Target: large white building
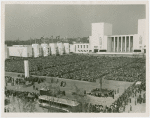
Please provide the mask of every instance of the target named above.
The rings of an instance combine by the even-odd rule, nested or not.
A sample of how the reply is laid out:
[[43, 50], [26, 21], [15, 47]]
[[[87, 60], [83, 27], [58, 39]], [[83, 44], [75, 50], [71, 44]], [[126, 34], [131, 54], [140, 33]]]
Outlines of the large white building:
[[89, 41], [90, 51], [94, 52], [98, 52], [100, 50], [106, 50], [107, 48], [107, 37], [105, 36], [112, 35], [112, 25], [107, 23], [92, 23], [92, 34], [89, 38]]
[[114, 53], [121, 52], [127, 53], [138, 52], [143, 52], [143, 48], [146, 44], [146, 29], [146, 19], [139, 19], [138, 22], [138, 34], [122, 35], [112, 35], [112, 25], [107, 23], [92, 23], [92, 34], [89, 38], [89, 51], [94, 52], [116, 52]]

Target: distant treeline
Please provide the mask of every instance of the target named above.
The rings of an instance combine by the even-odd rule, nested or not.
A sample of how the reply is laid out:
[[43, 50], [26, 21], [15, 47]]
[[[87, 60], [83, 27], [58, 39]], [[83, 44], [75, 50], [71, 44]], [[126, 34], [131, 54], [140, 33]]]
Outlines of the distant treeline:
[[62, 39], [58, 37], [54, 38], [56, 39], [50, 38], [45, 38], [41, 37], [40, 39], [32, 39], [32, 38], [28, 40], [24, 41], [18, 40], [20, 39], [15, 40], [11, 41], [13, 40], [9, 40], [5, 41], [5, 43], [7, 46], [18, 45], [30, 45], [35, 43], [40, 44], [45, 43], [43, 42], [48, 43], [55, 43], [59, 42], [68, 43], [72, 44], [73, 42], [80, 43], [80, 42], [83, 43], [89, 43], [88, 37], [78, 38], [70, 38]]

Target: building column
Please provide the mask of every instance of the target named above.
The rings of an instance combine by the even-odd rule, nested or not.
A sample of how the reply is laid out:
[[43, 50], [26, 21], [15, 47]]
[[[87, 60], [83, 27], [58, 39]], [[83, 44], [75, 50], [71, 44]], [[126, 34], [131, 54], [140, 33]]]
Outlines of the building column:
[[129, 53], [130, 51], [130, 35], [129, 37]]
[[125, 53], [126, 51], [126, 35], [125, 37]]
[[119, 37], [117, 37], [117, 52], [119, 52]]
[[121, 53], [122, 51], [122, 44], [123, 46], [122, 40], [122, 36], [121, 39]]
[[115, 51], [115, 36], [114, 38], [114, 53]]

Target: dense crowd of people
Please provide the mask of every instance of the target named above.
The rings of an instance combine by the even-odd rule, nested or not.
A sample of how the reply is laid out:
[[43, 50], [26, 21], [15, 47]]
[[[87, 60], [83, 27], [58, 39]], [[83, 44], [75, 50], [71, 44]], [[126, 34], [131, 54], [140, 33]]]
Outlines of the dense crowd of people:
[[30, 85], [34, 85], [34, 83], [38, 83], [38, 84], [43, 82], [47, 79], [44, 78], [36, 77], [29, 76], [31, 77], [26, 77], [18, 75], [18, 77], [14, 78], [16, 77], [6, 76], [5, 77], [5, 82], [6, 86], [9, 85], [28, 85], [30, 82]]
[[[141, 91], [145, 91], [146, 89], [146, 63], [144, 58], [119, 57], [107, 57], [103, 56], [101, 57], [85, 55], [78, 55], [74, 54], [72, 55], [54, 56], [34, 58], [29, 58], [29, 65], [30, 73], [31, 75], [44, 76], [56, 77], [68, 79], [79, 80], [83, 81], [96, 82], [97, 79], [103, 78], [108, 80], [125, 81], [130, 82], [134, 82], [134, 84], [126, 89], [122, 95], [111, 105], [110, 106], [96, 105], [88, 104], [88, 112], [100, 112], [109, 113], [124, 112], [128, 103], [134, 102], [131, 100], [131, 96], [133, 97], [137, 96], [137, 92], [139, 95], [135, 103], [136, 104], [140, 103], [145, 103], [146, 101], [145, 95], [141, 96]], [[10, 76], [5, 76], [5, 82], [7, 87], [7, 83], [19, 84], [23, 84], [26, 85], [26, 82], [30, 82], [33, 87], [36, 91], [36, 83], [40, 84], [46, 80], [46, 78], [35, 77], [31, 76], [29, 78], [25, 78], [25, 77], [20, 75], [16, 78], [14, 78]], [[24, 64], [23, 59], [9, 59], [11, 60], [6, 60], [5, 66], [5, 70], [9, 72], [14, 72], [23, 73], [24, 71]], [[22, 91], [8, 90], [6, 88], [5, 94], [8, 98], [11, 95], [21, 98], [25, 97], [26, 98], [34, 98], [38, 99], [38, 93], [31, 93], [26, 91]], [[102, 94], [98, 92], [94, 92], [97, 90], [94, 90], [89, 94], [98, 97], [109, 97], [112, 96], [113, 98], [116, 91], [111, 91], [107, 92], [110, 94]], [[61, 81], [60, 86], [65, 88], [66, 84], [66, 83]], [[140, 81], [141, 83], [138, 87], [136, 84], [137, 81]], [[65, 95], [65, 91], [59, 93]], [[130, 106], [131, 111], [132, 110], [132, 106]]]
[[29, 68], [30, 72], [32, 72], [40, 70], [47, 68], [49, 68], [54, 67], [62, 65], [67, 65], [72, 63], [76, 63], [88, 60], [93, 57], [89, 56], [81, 55], [71, 54], [73, 55], [69, 55], [53, 56], [42, 57], [34, 58], [20, 58], [10, 59], [5, 61], [5, 71], [8, 72], [12, 72], [23, 73], [24, 71], [24, 62], [22, 61], [27, 60], [29, 61]]
[[[107, 57], [103, 56], [101, 57], [85, 55], [78, 55], [75, 54], [71, 55], [53, 56], [45, 57], [33, 58], [29, 58], [29, 66], [30, 72], [32, 75], [43, 76], [57, 77], [62, 78], [78, 80], [93, 82], [96, 82], [96, 79], [101, 78], [99, 77], [105, 76], [105, 79], [111, 80], [126, 81], [133, 82], [140, 76], [144, 73], [146, 69], [145, 64], [145, 59], [141, 58], [120, 57]], [[5, 65], [6, 67], [6, 71], [17, 72], [24, 72], [24, 66], [23, 59], [19, 60], [12, 60], [6, 61]]]
[[104, 89], [100, 90], [100, 88], [96, 88], [96, 89], [91, 90], [91, 92], [87, 94], [98, 97], [107, 97], [105, 98], [109, 97], [113, 97], [114, 99], [114, 94], [116, 94], [116, 91], [112, 90]]
[[[20, 98], [25, 98], [29, 100], [31, 100], [38, 99], [39, 93], [32, 92], [24, 91], [8, 90], [6, 88], [5, 93], [6, 98], [7, 97], [12, 96]], [[30, 99], [31, 98], [33, 99]]]
[[18, 77], [14, 78], [10, 76], [5, 76], [5, 83], [7, 87], [7, 84], [16, 85], [21, 84], [25, 84], [25, 82], [24, 77]]
[[36, 71], [32, 73], [33, 75], [44, 76], [56, 77], [70, 79], [86, 81], [92, 82], [96, 82], [96, 79], [101, 78], [99, 77], [105, 76], [106, 79], [111, 80], [125, 81], [134, 82], [136, 79], [137, 81], [137, 76], [139, 76], [144, 73], [145, 73], [146, 68], [145, 65], [144, 67], [145, 63], [140, 61], [143, 59], [124, 58], [118, 57], [113, 58], [103, 57], [99, 58], [95, 57], [93, 59], [87, 60], [83, 62], [73, 63], [74, 64], [63, 65], [51, 68], [44, 69], [39, 71]]
[[145, 79], [146, 73], [146, 67], [145, 60], [141, 59], [140, 59], [136, 62], [130, 63], [129, 65], [122, 67], [117, 70], [113, 70], [110, 74], [107, 75], [106, 79], [113, 80], [124, 81], [133, 82], [138, 80]]

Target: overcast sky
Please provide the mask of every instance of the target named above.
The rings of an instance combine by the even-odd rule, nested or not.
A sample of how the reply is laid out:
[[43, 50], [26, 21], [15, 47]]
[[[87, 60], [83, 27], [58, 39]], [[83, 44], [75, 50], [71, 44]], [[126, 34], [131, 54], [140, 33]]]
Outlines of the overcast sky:
[[20, 40], [27, 40], [31, 38], [39, 38], [42, 36], [49, 37], [53, 35], [54, 37], [60, 35], [60, 37], [86, 37], [91, 35], [91, 23], [102, 22], [111, 23], [113, 26], [113, 32], [112, 30], [113, 35], [132, 34], [137, 34], [138, 19], [144, 19], [146, 16], [145, 5], [6, 5], [5, 10], [5, 39], [8, 40], [15, 40], [19, 37]]

